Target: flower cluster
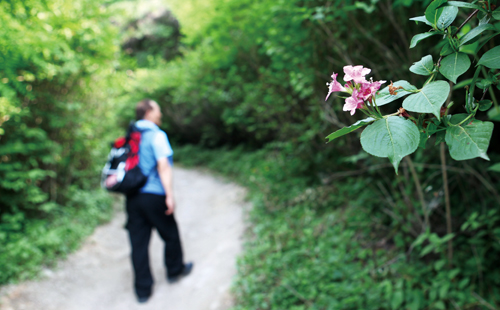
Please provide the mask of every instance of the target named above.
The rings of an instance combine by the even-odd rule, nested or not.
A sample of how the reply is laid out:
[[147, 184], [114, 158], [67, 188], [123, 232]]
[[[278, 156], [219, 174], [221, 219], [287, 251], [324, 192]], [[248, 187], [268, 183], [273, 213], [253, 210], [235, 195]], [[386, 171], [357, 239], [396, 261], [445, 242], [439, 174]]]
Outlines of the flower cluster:
[[345, 66], [343, 70], [345, 74], [343, 79], [347, 83], [343, 86], [336, 80], [338, 74], [334, 73], [332, 75], [332, 83], [327, 83], [329, 90], [325, 100], [327, 100], [331, 93], [336, 92], [344, 92], [350, 94], [351, 96], [345, 100], [345, 104], [343, 108], [344, 111], [350, 111], [352, 116], [355, 113], [356, 109], [360, 109], [364, 107], [366, 101], [372, 102], [372, 97], [379, 89], [382, 84], [387, 81], [378, 81], [374, 82], [373, 80], [367, 81], [365, 76], [371, 72], [371, 69], [359, 65], [357, 66]]

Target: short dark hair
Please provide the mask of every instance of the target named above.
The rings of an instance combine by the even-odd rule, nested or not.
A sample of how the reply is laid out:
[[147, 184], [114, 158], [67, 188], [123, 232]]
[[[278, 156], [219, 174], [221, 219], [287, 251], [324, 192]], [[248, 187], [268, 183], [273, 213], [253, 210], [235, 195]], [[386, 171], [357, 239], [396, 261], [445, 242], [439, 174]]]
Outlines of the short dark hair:
[[146, 112], [153, 109], [153, 105], [152, 104], [153, 100], [147, 98], [142, 100], [137, 104], [136, 109], [136, 119], [139, 120], [144, 119]]

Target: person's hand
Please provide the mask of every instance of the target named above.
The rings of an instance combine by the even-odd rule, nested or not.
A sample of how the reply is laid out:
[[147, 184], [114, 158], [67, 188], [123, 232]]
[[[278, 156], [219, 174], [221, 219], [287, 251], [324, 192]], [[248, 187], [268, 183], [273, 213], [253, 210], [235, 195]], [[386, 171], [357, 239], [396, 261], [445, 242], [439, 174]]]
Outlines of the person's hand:
[[170, 195], [169, 194], [166, 198], [166, 202], [167, 210], [165, 212], [166, 215], [170, 215], [173, 214], [175, 207], [175, 203], [173, 197]]

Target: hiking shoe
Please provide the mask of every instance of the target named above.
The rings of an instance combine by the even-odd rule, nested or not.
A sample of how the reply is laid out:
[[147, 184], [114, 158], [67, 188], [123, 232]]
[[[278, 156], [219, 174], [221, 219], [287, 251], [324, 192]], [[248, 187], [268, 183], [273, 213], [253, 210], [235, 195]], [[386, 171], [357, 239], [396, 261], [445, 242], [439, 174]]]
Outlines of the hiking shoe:
[[192, 270], [194, 265], [192, 262], [187, 262], [189, 263], [184, 264], [184, 267], [182, 271], [179, 275], [173, 276], [167, 276], [167, 281], [172, 284], [178, 282], [181, 278], [190, 274]]
[[145, 296], [147, 297], [138, 297], [137, 299], [138, 303], [145, 303], [149, 300], [150, 296]]

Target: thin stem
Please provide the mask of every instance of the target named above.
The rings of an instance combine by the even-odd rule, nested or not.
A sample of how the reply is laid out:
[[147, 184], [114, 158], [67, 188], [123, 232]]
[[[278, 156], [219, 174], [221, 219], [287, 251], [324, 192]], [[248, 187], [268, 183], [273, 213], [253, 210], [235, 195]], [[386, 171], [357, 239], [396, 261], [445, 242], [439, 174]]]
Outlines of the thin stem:
[[456, 36], [459, 32], [479, 11], [479, 9], [477, 9], [471, 13], [467, 18], [457, 29], [455, 33], [455, 38]]
[[372, 103], [375, 108], [380, 116], [382, 117], [382, 114], [377, 104], [376, 103], [375, 96], [372, 96], [372, 101], [373, 99]]
[[425, 223], [422, 231], [426, 231], [424, 230], [428, 229], [430, 230], [430, 225], [427, 207], [424, 197], [424, 195], [419, 178], [412, 160], [411, 160], [409, 156], [406, 156], [405, 159], [409, 167], [416, 186], [416, 188], [419, 198], [424, 216], [424, 223]]
[[[487, 91], [489, 90], [490, 95], [493, 102], [496, 108], [498, 105], [497, 100], [493, 90], [490, 86], [489, 89], [484, 91], [483, 96], [481, 100], [483, 100]], [[488, 74], [484, 66], [481, 66], [481, 71], [483, 74], [484, 78], [487, 78], [488, 76]], [[476, 59], [477, 61], [477, 56]]]
[[[450, 198], [448, 184], [448, 179], [446, 165], [445, 147], [444, 142], [441, 142], [440, 147], [441, 162], [443, 182], [444, 188], [445, 200], [446, 212], [447, 234], [452, 234], [452, 222], [451, 215]], [[453, 247], [452, 240], [448, 240], [448, 265], [451, 270], [452, 267], [453, 251]]]
[[495, 107], [498, 107], [498, 102], [494, 91], [492, 87], [490, 87], [489, 90], [490, 95]]

